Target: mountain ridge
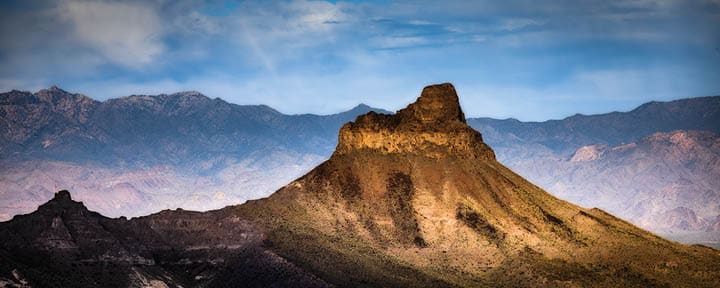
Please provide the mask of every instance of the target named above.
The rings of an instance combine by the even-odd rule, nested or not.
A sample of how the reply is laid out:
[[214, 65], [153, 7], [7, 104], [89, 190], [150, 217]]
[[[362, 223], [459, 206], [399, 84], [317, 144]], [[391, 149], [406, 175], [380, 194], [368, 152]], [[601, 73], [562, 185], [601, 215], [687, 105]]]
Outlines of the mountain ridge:
[[473, 127], [486, 131], [497, 131], [505, 135], [487, 134], [488, 142], [496, 147], [500, 147], [528, 141], [542, 144], [560, 154], [567, 155], [574, 152], [577, 147], [593, 144], [605, 144], [614, 146], [627, 142], [632, 142], [656, 132], [668, 132], [674, 130], [704, 130], [720, 133], [720, 96], [705, 96], [667, 101], [653, 101], [645, 103], [627, 112], [614, 112], [590, 115], [576, 115], [557, 120], [550, 120], [539, 122], [523, 122], [516, 119], [499, 120], [490, 118], [470, 118], [469, 122]]
[[[308, 114], [284, 115], [267, 106], [240, 106], [215, 98], [200, 98], [202, 105], [192, 105], [196, 93], [187, 91], [189, 102], [178, 101], [182, 96], [132, 96], [132, 101], [111, 100], [98, 112], [101, 103], [53, 87], [43, 90], [44, 99], [67, 100], [57, 105], [44, 104], [31, 93], [16, 91], [0, 94], [0, 180], [0, 202], [6, 203], [0, 210], [0, 220], [8, 220], [13, 214], [30, 212], [60, 189], [69, 188], [91, 208], [111, 216], [138, 216], [163, 209], [180, 207], [198, 210], [216, 209], [229, 204], [266, 196], [328, 158], [337, 146], [338, 132], [343, 124], [372, 109], [361, 104], [343, 113], [324, 116]], [[465, 119], [474, 128], [483, 131], [482, 141], [492, 146], [498, 160], [547, 190], [568, 199], [598, 203], [632, 203], [637, 211], [629, 213], [608, 204], [601, 207], [657, 233], [665, 233], [659, 217], [649, 216], [682, 207], [690, 207], [702, 218], [713, 219], [720, 211], [699, 211], [695, 206], [715, 201], [717, 192], [706, 192], [720, 176], [711, 170], [701, 171], [689, 187], [684, 180], [666, 176], [663, 171], [678, 171], [680, 176], [691, 172], [682, 165], [667, 166], [659, 156], [647, 163], [668, 168], [644, 177], [657, 179], [659, 188], [651, 188], [642, 181], [630, 181], [602, 194], [617, 195], [615, 199], [602, 198], [579, 200], [581, 195], [570, 194], [582, 190], [592, 191], [602, 180], [594, 176], [605, 172], [570, 173], [581, 165], [592, 166], [592, 162], [574, 162], [576, 167], [567, 167], [574, 153], [583, 146], [606, 145], [610, 147], [636, 142], [653, 133], [680, 129], [713, 131], [715, 123], [720, 123], [718, 96], [648, 103], [631, 111], [587, 116], [577, 116], [551, 122], [531, 123], [509, 120]], [[667, 201], [661, 206], [647, 205], [625, 197], [628, 191], [640, 191], [638, 195], [649, 195], [654, 191], [682, 191], [684, 199], [678, 207]], [[706, 243], [709, 239], [720, 244], [720, 234], [709, 232], [707, 236], [686, 241]], [[548, 171], [565, 171], [579, 179], [550, 175]], [[581, 189], [566, 188], [584, 181], [590, 184]], [[623, 167], [639, 176], [642, 170]], [[613, 165], [629, 165], [630, 161], [618, 161]], [[392, 113], [376, 109], [378, 115]], [[707, 157], [716, 158], [720, 156], [706, 153]], [[686, 152], [675, 156], [690, 157]], [[640, 218], [657, 220], [645, 222]]]
[[[164, 162], [168, 159], [181, 161], [173, 150], [180, 149], [180, 153], [198, 156], [202, 161], [212, 157], [201, 150], [221, 150], [231, 141], [242, 143], [246, 145], [228, 152], [241, 154], [268, 146], [267, 141], [274, 142], [276, 146], [304, 153], [312, 152], [317, 145], [329, 151], [335, 145], [326, 132], [330, 127], [334, 130], [358, 114], [372, 110], [387, 113], [383, 110], [361, 105], [345, 112], [331, 115], [285, 115], [265, 105], [235, 105], [218, 98], [212, 99], [195, 91], [155, 95], [135, 95], [98, 101], [83, 95], [70, 93], [54, 86], [35, 93], [16, 91], [0, 94], [0, 103], [7, 104], [0, 106], [0, 116], [4, 120], [0, 132], [0, 137], [7, 141], [0, 148], [0, 158], [22, 157], [29, 154], [39, 154], [29, 158], [37, 157], [112, 165], [131, 165], [149, 161]], [[164, 147], [177, 140], [169, 132], [185, 134], [203, 148], [193, 153], [182, 151], [192, 147]], [[152, 141], [161, 149], [146, 154], [140, 159], [128, 150], [146, 151], [131, 146]], [[304, 130], [320, 137], [313, 137], [316, 142], [306, 143], [297, 140], [291, 130], [301, 124]], [[212, 135], [227, 135], [230, 139], [214, 139]], [[129, 146], [113, 152], [117, 145]], [[96, 153], [82, 153], [77, 147]], [[133, 132], [136, 136], [124, 135]], [[162, 155], [163, 161], [157, 160]]]
[[[415, 136], [437, 129], [452, 132], [470, 130], [446, 104], [423, 106], [431, 96], [423, 92], [413, 108], [392, 115], [368, 114], [341, 128], [361, 139], [380, 132], [388, 147], [401, 145], [404, 149], [390, 151], [358, 141], [339, 140], [338, 148], [349, 147], [266, 198], [203, 213], [179, 210], [162, 212], [129, 220], [104, 218], [96, 214], [71, 212], [84, 210], [65, 192], [59, 192], [51, 203], [69, 203], [67, 212], [50, 209], [52, 213], [36, 212], [0, 224], [0, 256], [4, 259], [0, 277], [41, 283], [48, 277], [80, 279], [85, 283], [125, 285], [139, 275], [158, 283], [188, 286], [218, 286], [242, 283], [253, 286], [280, 285], [300, 278], [309, 287], [341, 286], [346, 287], [584, 287], [714, 287], [719, 284], [720, 252], [707, 247], [679, 245], [646, 232], [597, 208], [587, 209], [557, 198], [529, 182], [493, 158], [473, 157], [468, 151], [492, 149], [482, 145], [480, 132], [473, 130], [479, 142], [464, 142], [461, 134], [446, 134], [447, 142]], [[57, 231], [55, 222], [66, 224], [86, 253], [74, 254], [73, 249], [45, 248], [64, 231]], [[73, 274], [64, 274], [57, 266], [89, 262], [105, 265], [91, 265]], [[446, 98], [457, 98], [455, 91], [447, 84], [430, 88]], [[135, 255], [151, 257], [152, 262], [129, 263], [123, 259], [137, 259]], [[452, 149], [452, 143], [463, 143], [475, 149]], [[26, 265], [35, 265], [47, 273], [38, 275]], [[34, 262], [35, 256], [50, 255], [45, 262]], [[123, 243], [126, 250], [114, 250], [114, 243]]]

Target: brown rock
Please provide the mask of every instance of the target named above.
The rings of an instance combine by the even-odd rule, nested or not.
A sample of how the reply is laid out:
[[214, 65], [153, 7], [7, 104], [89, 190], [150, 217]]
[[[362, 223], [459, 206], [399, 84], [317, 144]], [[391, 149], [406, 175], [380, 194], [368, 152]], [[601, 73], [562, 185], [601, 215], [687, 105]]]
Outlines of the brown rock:
[[425, 87], [416, 102], [411, 104], [406, 108], [397, 112], [404, 121], [417, 121], [425, 123], [432, 122], [446, 123], [455, 121], [463, 123], [466, 123], [465, 117], [460, 107], [458, 97], [453, 85], [448, 82], [443, 84], [433, 85]]
[[385, 154], [398, 154], [409, 153], [434, 158], [438, 158], [452, 155], [458, 157], [489, 160], [495, 160], [494, 152], [483, 142], [481, 134], [467, 125], [454, 88], [450, 83], [425, 87], [421, 95], [416, 102], [399, 111], [394, 115], [379, 114], [372, 112], [358, 117], [355, 122], [346, 123], [341, 129], [336, 154], [348, 154], [363, 150], [371, 150]]

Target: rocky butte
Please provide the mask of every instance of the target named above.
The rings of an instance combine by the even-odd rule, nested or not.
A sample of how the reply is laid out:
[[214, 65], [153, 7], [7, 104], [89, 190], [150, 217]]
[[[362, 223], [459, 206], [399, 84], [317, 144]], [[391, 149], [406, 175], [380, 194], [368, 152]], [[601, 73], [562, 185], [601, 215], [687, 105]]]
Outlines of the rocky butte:
[[[0, 280], [11, 284], [28, 283], [40, 287], [59, 282], [66, 286], [118, 286], [249, 287], [284, 286], [321, 287], [718, 287], [720, 283], [720, 252], [704, 246], [686, 246], [665, 240], [595, 208], [589, 209], [555, 198], [496, 161], [492, 149], [484, 143], [480, 133], [467, 126], [452, 84], [428, 85], [416, 102], [392, 115], [369, 113], [341, 127], [337, 149], [330, 159], [267, 198], [204, 213], [176, 210], [133, 219], [110, 219], [91, 212], [62, 193], [35, 212], [0, 224]], [[61, 235], [70, 243], [52, 246], [52, 239], [42, 235]], [[55, 205], [50, 203], [70, 201], [76, 205]]]
[[341, 129], [339, 135], [339, 143], [335, 154], [350, 154], [358, 150], [372, 150], [382, 154], [418, 154], [432, 158], [441, 158], [453, 154], [475, 159], [490, 160], [496, 160], [493, 152], [482, 140], [481, 134], [467, 125], [456, 94], [454, 88], [451, 84], [441, 84], [424, 88], [421, 97], [414, 103], [392, 115], [380, 114], [373, 112], [360, 116], [353, 122], [345, 124]]

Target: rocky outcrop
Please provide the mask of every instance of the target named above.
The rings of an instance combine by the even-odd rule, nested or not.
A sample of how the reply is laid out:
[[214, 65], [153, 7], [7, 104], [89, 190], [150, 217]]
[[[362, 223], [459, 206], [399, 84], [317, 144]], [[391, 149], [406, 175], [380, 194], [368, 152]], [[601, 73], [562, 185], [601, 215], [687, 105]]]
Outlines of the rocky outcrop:
[[604, 156], [604, 155], [609, 148], [607, 145], [587, 145], [589, 146], [584, 146], [580, 148], [575, 152], [570, 160], [572, 162], [580, 162], [597, 160]]
[[495, 154], [482, 140], [481, 134], [467, 125], [464, 115], [460, 107], [458, 97], [452, 84], [446, 83], [425, 87], [417, 101], [406, 108], [398, 111], [393, 115], [370, 113], [358, 117], [356, 121], [345, 124], [340, 130], [336, 154], [349, 154], [366, 149], [385, 154], [415, 154], [434, 158], [447, 157], [449, 153], [459, 157], [486, 160], [495, 160]]

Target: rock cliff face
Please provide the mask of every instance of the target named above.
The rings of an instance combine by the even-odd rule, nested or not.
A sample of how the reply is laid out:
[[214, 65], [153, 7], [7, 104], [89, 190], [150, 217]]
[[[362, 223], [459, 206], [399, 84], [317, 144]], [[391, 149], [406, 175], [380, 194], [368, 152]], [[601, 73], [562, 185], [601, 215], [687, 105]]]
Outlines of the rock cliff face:
[[454, 88], [450, 83], [424, 87], [421, 95], [416, 102], [399, 111], [394, 115], [371, 113], [358, 117], [356, 121], [345, 124], [340, 130], [338, 146], [335, 154], [347, 154], [366, 149], [372, 150], [384, 154], [416, 154], [434, 158], [446, 157], [449, 153], [458, 156], [484, 160], [494, 160], [495, 156], [493, 152], [482, 140], [481, 134], [467, 125], [464, 115], [459, 105], [458, 97]]

